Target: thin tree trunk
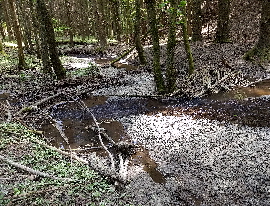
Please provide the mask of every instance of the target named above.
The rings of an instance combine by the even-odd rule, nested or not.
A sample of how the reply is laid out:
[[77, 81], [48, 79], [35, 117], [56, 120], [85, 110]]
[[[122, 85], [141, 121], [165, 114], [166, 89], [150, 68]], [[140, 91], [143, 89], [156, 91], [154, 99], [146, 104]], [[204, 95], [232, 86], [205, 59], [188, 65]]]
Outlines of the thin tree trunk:
[[169, 31], [167, 45], [167, 51], [166, 74], [167, 92], [171, 93], [172, 92], [173, 92], [175, 88], [176, 78], [176, 70], [174, 64], [174, 55], [176, 43], [176, 27], [178, 0], [169, 0], [170, 4], [170, 8], [169, 19], [168, 24], [169, 22]]
[[0, 22], [0, 32], [3, 39], [5, 39], [6, 36], [3, 28], [2, 22]]
[[190, 46], [188, 36], [187, 29], [187, 25], [186, 10], [186, 6], [183, 6], [182, 9], [182, 15], [183, 13], [182, 20], [182, 24], [181, 22], [183, 36], [185, 48], [186, 53], [189, 64], [189, 68], [188, 70], [189, 76], [193, 74], [194, 73], [194, 69], [195, 69], [193, 57]]
[[141, 7], [142, 3], [141, 0], [135, 0], [135, 12], [136, 10], [135, 16], [134, 31], [136, 50], [137, 50], [141, 66], [146, 64], [146, 59], [144, 55], [144, 52], [143, 47], [141, 43]]
[[9, 40], [14, 40], [14, 34], [12, 26], [11, 18], [11, 14], [10, 13], [12, 12], [9, 12], [10, 8], [9, 10], [8, 0], [5, 0], [1, 3], [5, 4], [3, 6], [4, 16], [6, 24], [8, 36]]
[[113, 27], [114, 34], [116, 34], [116, 37], [119, 42], [121, 41], [122, 27], [121, 29], [120, 18], [120, 14], [119, 9], [120, 5], [119, 0], [112, 0], [112, 6], [113, 22], [114, 26]]
[[67, 0], [64, 0], [64, 4], [66, 12], [67, 24], [68, 27], [69, 41], [70, 46], [73, 47], [74, 45], [74, 37], [72, 25], [71, 11], [72, 9], [71, 3]]
[[22, 36], [18, 19], [16, 10], [15, 1], [16, 0], [8, 0], [10, 10], [13, 20], [12, 22], [14, 31], [15, 31], [15, 36], [17, 41], [18, 49], [18, 60], [19, 58], [18, 69], [20, 70], [26, 67], [26, 64], [24, 56], [23, 49]]
[[156, 1], [154, 0], [145, 0], [147, 11], [148, 18], [151, 35], [152, 39], [153, 49], [153, 69], [155, 81], [157, 89], [158, 92], [163, 93], [165, 92], [165, 87], [163, 77], [161, 70], [160, 59], [160, 50], [159, 39], [158, 26], [157, 28], [158, 23], [156, 17]]
[[230, 42], [230, 31], [229, 24], [230, 6], [230, 1], [232, 0], [219, 0], [218, 3], [218, 18], [217, 27], [216, 38], [216, 42], [221, 43], [226, 43]]
[[3, 55], [5, 54], [3, 46], [2, 39], [0, 37], [0, 54]]

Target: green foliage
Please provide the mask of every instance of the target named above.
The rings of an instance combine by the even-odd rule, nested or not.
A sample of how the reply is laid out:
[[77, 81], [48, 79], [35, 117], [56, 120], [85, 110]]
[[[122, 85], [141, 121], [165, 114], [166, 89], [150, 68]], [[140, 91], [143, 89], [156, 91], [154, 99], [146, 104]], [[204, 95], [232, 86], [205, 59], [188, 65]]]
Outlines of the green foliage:
[[[3, 185], [4, 188], [11, 188], [12, 191], [5, 192], [5, 194], [0, 193], [0, 204], [5, 205], [12, 201], [13, 205], [27, 205], [31, 203], [31, 205], [75, 205], [77, 200], [85, 200], [92, 203], [96, 203], [100, 202], [103, 195], [114, 191], [112, 187], [106, 183], [106, 181], [99, 176], [94, 171], [89, 169], [88, 165], [83, 165], [76, 161], [72, 161], [67, 157], [36, 142], [42, 142], [39, 136], [35, 134], [30, 130], [19, 124], [11, 123], [4, 123], [0, 125], [0, 149], [8, 149], [18, 145], [26, 151], [20, 151], [20, 158], [13, 160], [15, 161], [42, 172], [53, 175], [59, 178], [67, 178], [72, 180], [41, 178], [34, 180], [28, 178], [24, 178], [20, 181], [18, 181], [12, 185]], [[8, 154], [14, 157], [14, 154]], [[0, 186], [1, 191], [4, 189]], [[11, 198], [6, 198], [7, 196]]]
[[95, 76], [99, 74], [99, 68], [95, 65], [91, 63], [89, 63], [89, 66], [85, 68], [80, 68], [78, 69], [67, 73], [67, 77], [68, 76], [72, 78], [80, 77], [89, 76], [87, 77], [91, 76]]

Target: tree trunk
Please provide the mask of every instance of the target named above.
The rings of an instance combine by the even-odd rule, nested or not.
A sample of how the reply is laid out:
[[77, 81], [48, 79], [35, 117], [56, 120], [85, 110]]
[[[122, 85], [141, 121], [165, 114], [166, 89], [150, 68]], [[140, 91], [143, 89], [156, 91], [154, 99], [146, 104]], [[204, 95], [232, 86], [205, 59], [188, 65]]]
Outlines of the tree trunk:
[[104, 19], [103, 6], [103, 0], [92, 0], [92, 4], [94, 12], [95, 22], [95, 28], [97, 32], [97, 38], [99, 41], [99, 43], [101, 51], [102, 51], [106, 48], [107, 44], [107, 40], [106, 31], [105, 25], [106, 23]]
[[66, 12], [66, 19], [67, 17], [66, 22], [68, 27], [69, 41], [70, 46], [73, 47], [74, 45], [74, 37], [72, 25], [72, 19], [71, 17], [72, 7], [71, 3], [67, 0], [64, 0], [64, 4]]
[[0, 23], [0, 32], [3, 39], [5, 39], [6, 36], [4, 30], [2, 23], [3, 24], [2, 20]]
[[226, 43], [230, 42], [230, 31], [229, 24], [230, 6], [230, 1], [232, 0], [219, 0], [218, 3], [218, 18], [216, 36], [216, 42], [219, 43]]
[[19, 20], [21, 23], [21, 27], [23, 32], [24, 48], [25, 51], [30, 54], [33, 54], [34, 50], [33, 44], [32, 41], [32, 27], [31, 14], [28, 9], [29, 4], [25, 1], [21, 1], [18, 5], [18, 11], [20, 19]]
[[32, 0], [28, 0], [29, 8], [30, 11], [29, 11], [31, 15], [32, 27], [34, 39], [35, 40], [36, 52], [35, 50], [38, 59], [41, 59], [41, 51], [39, 38], [38, 33], [39, 27], [39, 23], [37, 19], [37, 14], [35, 9], [34, 8], [33, 2]]
[[192, 0], [192, 40], [195, 41], [202, 41], [202, 22], [201, 15], [202, 17], [202, 12], [201, 8], [202, 0]]
[[185, 1], [187, 2], [186, 10], [187, 22], [187, 30], [188, 36], [192, 36], [192, 19], [193, 21], [192, 17], [193, 19], [192, 11], [193, 13], [192, 8], [192, 1], [194, 0], [189, 0]]
[[262, 8], [260, 24], [260, 32], [259, 39], [257, 43], [254, 47], [253, 49], [252, 49], [246, 53], [245, 58], [247, 60], [255, 60], [256, 58], [257, 57], [260, 62], [264, 62], [266, 61], [270, 62], [270, 1], [268, 0], [262, 0]]
[[186, 53], [189, 64], [189, 68], [188, 70], [189, 76], [193, 74], [194, 73], [194, 69], [195, 69], [193, 57], [190, 46], [188, 37], [187, 28], [187, 24], [186, 11], [186, 7], [184, 4], [182, 7], [182, 15], [183, 13], [182, 20], [182, 24], [181, 22], [183, 36], [185, 48]]
[[15, 0], [9, 0], [8, 2], [13, 21], [12, 21], [14, 32], [15, 30], [15, 36], [17, 41], [18, 49], [18, 58], [19, 60], [18, 65], [18, 69], [20, 70], [26, 67], [26, 63], [24, 57], [23, 49], [22, 36], [18, 19], [16, 11]]
[[5, 54], [3, 46], [2, 39], [0, 37], [0, 54], [3, 55]]
[[120, 14], [119, 9], [120, 5], [119, 0], [113, 0], [111, 1], [112, 5], [112, 9], [113, 21], [114, 26], [113, 27], [114, 34], [115, 34], [118, 41], [120, 42], [121, 41], [122, 27], [121, 29], [120, 18]]
[[174, 64], [174, 55], [176, 43], [176, 27], [178, 0], [169, 0], [170, 4], [170, 9], [168, 25], [169, 23], [169, 31], [167, 45], [167, 51], [166, 74], [167, 92], [171, 93], [172, 92], [173, 92], [175, 88], [176, 78], [176, 70]]
[[157, 28], [158, 23], [156, 17], [156, 1], [154, 0], [145, 0], [148, 18], [151, 35], [152, 39], [153, 49], [153, 69], [155, 81], [157, 89], [158, 92], [163, 93], [165, 92], [165, 87], [163, 78], [161, 70], [160, 59], [160, 50], [159, 39], [158, 26]]
[[[40, 28], [41, 38], [43, 50], [42, 52], [45, 52], [45, 56], [49, 54], [51, 64], [54, 70], [55, 76], [56, 74], [57, 79], [61, 79], [65, 78], [66, 72], [62, 65], [57, 51], [55, 37], [53, 25], [44, 1], [45, 0], [37, 0], [36, 3], [37, 9], [37, 13], [40, 23]], [[46, 67], [48, 63], [47, 61], [48, 57], [43, 63], [45, 63]]]
[[12, 26], [11, 18], [11, 14], [9, 13], [12, 13], [8, 11], [10, 11], [8, 3], [8, 0], [4, 0], [2, 3], [3, 5], [3, 9], [4, 17], [6, 24], [8, 36], [9, 40], [14, 40], [14, 34]]
[[136, 11], [135, 16], [134, 31], [136, 50], [137, 50], [141, 66], [146, 64], [146, 59], [145, 59], [143, 47], [141, 43], [141, 10], [141, 0], [135, 0], [135, 9]]

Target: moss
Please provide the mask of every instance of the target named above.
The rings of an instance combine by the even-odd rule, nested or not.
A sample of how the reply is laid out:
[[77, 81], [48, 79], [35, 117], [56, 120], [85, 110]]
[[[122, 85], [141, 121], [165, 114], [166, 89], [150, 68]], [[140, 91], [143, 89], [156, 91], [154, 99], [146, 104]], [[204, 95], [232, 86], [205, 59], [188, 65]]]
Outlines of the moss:
[[270, 48], [260, 48], [257, 46], [256, 46], [250, 50], [244, 55], [244, 59], [248, 61], [252, 61], [260, 63], [270, 62]]

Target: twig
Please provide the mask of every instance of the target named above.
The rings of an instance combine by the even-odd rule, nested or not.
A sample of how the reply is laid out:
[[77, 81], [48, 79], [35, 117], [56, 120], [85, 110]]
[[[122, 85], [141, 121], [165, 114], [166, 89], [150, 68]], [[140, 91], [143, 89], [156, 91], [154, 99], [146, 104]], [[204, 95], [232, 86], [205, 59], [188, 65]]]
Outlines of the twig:
[[12, 117], [10, 110], [11, 107], [9, 102], [10, 101], [6, 100], [7, 105], [6, 109], [7, 107], [7, 115], [8, 117], [6, 121], [9, 122], [11, 121]]
[[98, 127], [92, 126], [88, 126], [87, 128], [92, 130], [97, 133], [99, 133], [108, 140], [111, 144], [116, 145], [115, 141], [103, 130], [99, 129], [98, 131]]
[[111, 167], [114, 172], [115, 170], [115, 164], [113, 156], [106, 146], [104, 144], [101, 137], [101, 133], [100, 128], [96, 119], [92, 112], [88, 110], [92, 117], [97, 128], [98, 132], [98, 137], [101, 144], [104, 149], [108, 154], [111, 162]]
[[102, 140], [101, 133], [101, 131], [98, 123], [95, 117], [92, 112], [88, 109], [83, 101], [79, 100], [80, 101], [76, 101], [80, 106], [88, 112], [90, 113], [97, 128], [98, 134], [98, 136], [100, 143], [105, 151], [107, 152], [110, 159], [111, 164], [111, 168], [115, 173], [115, 163], [114, 158], [112, 154], [105, 145]]

